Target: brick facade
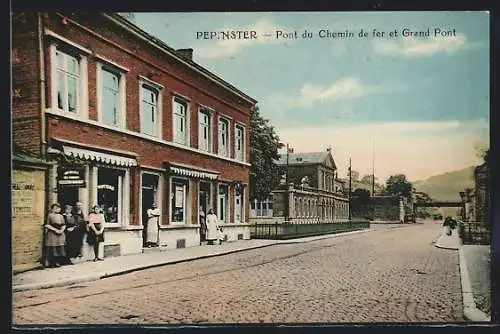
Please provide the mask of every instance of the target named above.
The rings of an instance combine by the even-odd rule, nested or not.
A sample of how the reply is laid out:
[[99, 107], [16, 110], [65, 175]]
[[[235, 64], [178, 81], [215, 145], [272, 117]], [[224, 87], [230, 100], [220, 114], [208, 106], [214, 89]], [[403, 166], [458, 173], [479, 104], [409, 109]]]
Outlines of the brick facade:
[[[250, 164], [250, 115], [257, 102], [192, 61], [118, 16], [113, 14], [77, 14], [66, 16], [56, 13], [15, 14], [13, 26], [13, 57], [13, 87], [30, 93], [13, 100], [13, 131], [15, 143], [62, 166], [69, 162], [86, 165], [86, 187], [76, 191], [68, 191], [71, 200], [57, 184], [56, 167], [49, 172], [48, 201], [81, 201], [89, 207], [104, 198], [99, 189], [106, 186], [118, 197], [112, 207], [127, 211], [118, 213], [121, 229], [112, 228], [109, 232], [130, 231], [141, 231], [144, 224], [142, 216], [145, 211], [142, 182], [143, 172], [159, 176], [154, 196], [162, 213], [161, 224], [166, 228], [173, 220], [170, 183], [173, 178], [186, 179], [185, 200], [180, 200], [185, 228], [198, 228], [199, 182], [208, 177], [211, 185], [209, 204], [216, 209], [221, 202], [227, 212], [226, 221], [229, 225], [235, 221], [235, 184], [243, 185], [242, 211], [245, 223], [249, 216], [247, 200]], [[76, 112], [61, 111], [61, 89], [57, 84], [56, 51], [77, 58], [77, 83]], [[103, 84], [101, 65], [113, 70], [118, 79], [117, 126], [105, 125], [101, 119]], [[155, 126], [161, 135], [151, 136], [141, 133], [141, 86], [144, 82], [155, 87], [157, 94]], [[173, 102], [175, 97], [180, 97], [187, 105], [183, 133], [188, 132], [187, 144], [174, 143], [174, 113]], [[209, 110], [211, 123], [209, 129], [212, 148], [208, 153], [199, 149], [199, 121], [198, 112], [200, 108]], [[229, 157], [222, 157], [218, 153], [219, 144], [218, 117], [223, 117], [229, 121]], [[235, 129], [236, 124], [244, 126], [244, 160], [236, 160]], [[118, 184], [103, 185], [101, 169], [117, 169]], [[219, 183], [227, 185], [229, 190], [222, 203], [217, 192]], [[138, 247], [122, 245], [123, 253], [134, 252]], [[172, 166], [180, 166], [184, 175], [176, 175]], [[123, 161], [134, 161], [125, 166]], [[194, 239], [186, 244], [197, 244]], [[110, 240], [119, 240], [111, 235]]]

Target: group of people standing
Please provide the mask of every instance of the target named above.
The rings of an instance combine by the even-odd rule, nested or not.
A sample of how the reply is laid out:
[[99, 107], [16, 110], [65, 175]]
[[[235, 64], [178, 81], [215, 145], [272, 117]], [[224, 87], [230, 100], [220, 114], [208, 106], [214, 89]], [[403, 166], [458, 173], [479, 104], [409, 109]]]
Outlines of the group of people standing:
[[64, 209], [64, 213], [61, 214], [61, 207], [58, 203], [52, 204], [45, 225], [45, 257], [50, 268], [59, 267], [62, 265], [73, 265], [72, 260], [82, 256], [82, 250], [85, 237], [88, 244], [93, 246], [94, 256], [94, 261], [102, 261], [103, 259], [99, 257], [99, 251], [100, 243], [104, 241], [104, 217], [99, 206], [95, 205], [92, 212], [87, 217], [81, 203], [77, 202], [74, 208], [70, 205], [65, 205]]
[[222, 235], [223, 230], [219, 223], [217, 216], [214, 212], [213, 209], [209, 209], [207, 214], [205, 218], [204, 211], [200, 208], [201, 241], [207, 241], [209, 245], [213, 245], [217, 243], [221, 245], [223, 240]]

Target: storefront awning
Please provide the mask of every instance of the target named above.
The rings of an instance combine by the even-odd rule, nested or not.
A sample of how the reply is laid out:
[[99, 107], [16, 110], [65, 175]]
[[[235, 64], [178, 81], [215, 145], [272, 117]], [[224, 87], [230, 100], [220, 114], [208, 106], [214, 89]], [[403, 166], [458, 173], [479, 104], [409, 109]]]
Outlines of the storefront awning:
[[137, 166], [137, 162], [136, 159], [105, 153], [94, 151], [68, 146], [63, 146], [63, 151], [65, 155], [85, 160], [94, 161], [111, 164], [119, 166], [124, 166], [128, 167], [133, 166]]
[[206, 172], [192, 170], [178, 167], [176, 167], [170, 166], [170, 171], [175, 174], [182, 176], [186, 176], [195, 178], [208, 179], [214, 180], [217, 179], [218, 175], [214, 173], [210, 173]]

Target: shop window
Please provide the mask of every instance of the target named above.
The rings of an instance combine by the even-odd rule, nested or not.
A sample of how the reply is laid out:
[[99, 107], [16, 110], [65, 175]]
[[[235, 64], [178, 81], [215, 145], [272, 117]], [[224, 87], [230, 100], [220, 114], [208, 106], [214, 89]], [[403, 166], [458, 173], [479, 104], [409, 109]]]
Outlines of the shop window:
[[122, 208], [122, 193], [123, 189], [122, 185], [124, 173], [122, 171], [109, 168], [98, 168], [98, 185], [97, 187], [98, 203], [107, 223], [120, 223], [119, 219]]
[[174, 224], [187, 224], [187, 207], [186, 203], [187, 195], [187, 181], [182, 179], [172, 179], [171, 186], [171, 222]]

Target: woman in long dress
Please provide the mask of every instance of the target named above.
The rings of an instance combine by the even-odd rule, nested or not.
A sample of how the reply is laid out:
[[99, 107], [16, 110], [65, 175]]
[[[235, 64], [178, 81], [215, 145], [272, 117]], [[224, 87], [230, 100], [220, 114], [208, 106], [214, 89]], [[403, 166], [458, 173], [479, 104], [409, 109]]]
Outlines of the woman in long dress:
[[159, 222], [160, 212], [155, 203], [153, 203], [150, 209], [147, 210], [147, 215], [148, 219], [147, 226], [147, 239], [146, 243], [147, 247], [151, 247], [158, 246], [159, 242], [158, 238], [159, 228]]
[[219, 239], [219, 223], [216, 215], [214, 214], [213, 209], [209, 209], [206, 219], [206, 227], [207, 231], [206, 236], [206, 241], [207, 239], [209, 245], [214, 245], [214, 241]]
[[65, 210], [63, 214], [64, 219], [66, 228], [65, 227], [66, 241], [66, 250], [67, 258], [66, 260], [67, 264], [73, 264], [71, 261], [72, 258], [76, 258], [78, 256], [80, 249], [77, 244], [78, 243], [77, 238], [77, 223], [75, 217], [72, 213], [72, 205], [65, 205]]
[[45, 244], [48, 263], [50, 268], [59, 267], [67, 263], [67, 256], [65, 247], [66, 241], [65, 232], [65, 223], [63, 215], [60, 214], [61, 209], [59, 204], [51, 204], [51, 212], [48, 214], [45, 226], [46, 239]]
[[88, 217], [89, 223], [89, 230], [87, 238], [88, 243], [93, 246], [94, 252], [94, 256], [95, 256], [93, 261], [102, 261], [103, 259], [99, 257], [99, 251], [100, 243], [104, 241], [104, 221], [105, 223], [104, 215], [102, 214], [98, 205], [94, 205], [92, 214], [91, 212]]

